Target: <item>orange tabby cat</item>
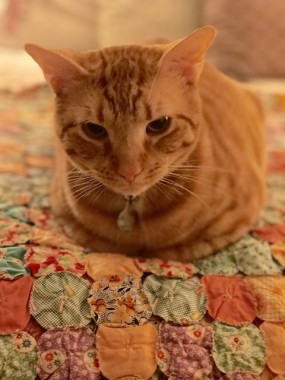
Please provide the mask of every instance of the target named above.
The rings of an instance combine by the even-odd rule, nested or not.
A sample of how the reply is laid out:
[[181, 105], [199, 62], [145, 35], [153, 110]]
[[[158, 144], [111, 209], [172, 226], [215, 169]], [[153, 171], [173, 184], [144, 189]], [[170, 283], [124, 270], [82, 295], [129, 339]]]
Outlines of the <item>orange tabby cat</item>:
[[26, 50], [39, 64], [56, 95], [56, 170], [52, 190], [52, 204], [54, 212], [62, 220], [66, 232], [80, 243], [97, 251], [120, 252], [136, 255], [151, 255], [163, 258], [185, 260], [206, 256], [241, 237], [257, 219], [264, 201], [265, 187], [265, 160], [264, 127], [261, 109], [257, 99], [239, 84], [221, 73], [204, 60], [204, 56], [215, 35], [213, 27], [203, 27], [185, 38], [170, 44], [143, 46], [120, 46], [82, 53], [62, 50], [48, 50], [32, 45], [27, 45]]

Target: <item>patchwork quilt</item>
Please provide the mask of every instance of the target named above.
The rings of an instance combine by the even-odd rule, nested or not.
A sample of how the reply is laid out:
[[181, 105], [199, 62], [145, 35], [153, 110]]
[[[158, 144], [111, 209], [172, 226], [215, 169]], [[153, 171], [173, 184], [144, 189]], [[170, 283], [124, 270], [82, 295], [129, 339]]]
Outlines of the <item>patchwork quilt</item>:
[[46, 87], [39, 87], [18, 94], [0, 93], [0, 360], [0, 380], [64, 379], [85, 380], [145, 380], [149, 379], [194, 380], [230, 380], [285, 379], [285, 137], [285, 95], [271, 93], [264, 96], [268, 111], [267, 121], [268, 141], [268, 202], [257, 225], [242, 239], [208, 258], [190, 263], [138, 258], [134, 259], [119, 255], [89, 253], [64, 236], [51, 213], [48, 194], [53, 167], [51, 94]]

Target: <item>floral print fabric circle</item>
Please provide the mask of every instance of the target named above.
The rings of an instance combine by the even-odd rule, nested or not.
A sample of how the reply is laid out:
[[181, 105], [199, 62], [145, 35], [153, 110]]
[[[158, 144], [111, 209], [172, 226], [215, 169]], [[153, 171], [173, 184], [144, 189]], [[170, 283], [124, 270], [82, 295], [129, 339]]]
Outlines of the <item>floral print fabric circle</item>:
[[146, 323], [152, 314], [151, 307], [142, 288], [140, 278], [131, 276], [107, 276], [93, 283], [88, 301], [91, 307], [91, 311], [95, 321], [97, 324], [110, 323], [128, 325], [140, 325]]
[[188, 263], [184, 263], [176, 261], [156, 259], [137, 258], [135, 261], [138, 267], [143, 271], [148, 273], [152, 273], [158, 276], [173, 278], [177, 278], [186, 279], [194, 275], [199, 270], [192, 264]]
[[190, 325], [186, 327], [163, 322], [161, 323], [159, 330], [157, 349], [157, 359], [158, 365], [162, 372], [171, 378], [180, 380], [193, 378], [194, 379], [205, 378], [212, 373], [214, 363], [211, 357], [212, 338], [210, 326], [199, 323]]
[[54, 329], [43, 334], [39, 340], [38, 344], [40, 361], [40, 366], [39, 377], [43, 380], [49, 379], [50, 380], [76, 379], [93, 380], [99, 379], [100, 372], [96, 352], [95, 334], [87, 327], [81, 328]]
[[24, 258], [27, 251], [25, 247], [18, 246], [6, 247], [0, 248], [0, 278], [5, 279], [13, 279], [20, 276], [26, 275], [30, 275], [30, 271], [26, 266]]
[[34, 276], [37, 277], [60, 271], [69, 271], [82, 276], [85, 272], [85, 258], [83, 252], [77, 251], [76, 253], [71, 251], [62, 249], [54, 248], [46, 246], [34, 246], [28, 249], [26, 256], [26, 262], [28, 267]]
[[266, 360], [265, 355], [265, 344], [260, 330], [254, 324], [248, 324], [241, 326], [232, 326], [217, 322], [212, 323], [213, 339], [213, 357], [219, 370], [225, 373], [230, 374], [236, 372], [248, 372], [252, 374], [260, 374], [264, 368]]
[[0, 376], [1, 380], [31, 380], [35, 379], [37, 372], [38, 359], [36, 343], [35, 339], [32, 336], [25, 332], [18, 332], [18, 333], [11, 335], [0, 336]]

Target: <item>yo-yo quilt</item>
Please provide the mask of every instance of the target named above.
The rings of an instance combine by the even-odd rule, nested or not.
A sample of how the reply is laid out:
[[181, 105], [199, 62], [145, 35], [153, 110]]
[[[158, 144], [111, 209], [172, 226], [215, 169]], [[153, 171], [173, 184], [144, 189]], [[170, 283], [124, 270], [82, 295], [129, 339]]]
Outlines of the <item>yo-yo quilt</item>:
[[267, 123], [269, 152], [268, 173], [269, 198], [256, 227], [240, 240], [208, 258], [189, 263], [153, 259], [133, 258], [117, 255], [89, 253], [64, 236], [51, 213], [48, 194], [53, 165], [51, 95], [47, 87], [39, 87], [18, 94], [0, 93], [0, 351], [0, 380], [28, 380], [37, 379], [62, 380], [66, 379], [83, 380], [135, 380], [160, 379], [183, 380], [258, 380], [285, 380], [285, 102], [285, 95], [267, 94], [266, 102], [268, 110]]

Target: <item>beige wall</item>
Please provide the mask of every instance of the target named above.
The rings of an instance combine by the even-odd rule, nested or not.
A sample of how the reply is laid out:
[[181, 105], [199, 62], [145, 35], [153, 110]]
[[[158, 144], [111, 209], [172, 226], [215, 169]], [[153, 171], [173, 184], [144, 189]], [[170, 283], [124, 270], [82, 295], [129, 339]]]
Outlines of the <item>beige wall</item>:
[[71, 48], [84, 50], [116, 44], [140, 42], [160, 37], [170, 39], [180, 38], [195, 29], [200, 23], [200, 12], [201, 0], [26, 0], [21, 2], [25, 4], [13, 32], [8, 34], [2, 30], [0, 37], [0, 44], [8, 46], [21, 46], [26, 42], [33, 42], [46, 46]]

